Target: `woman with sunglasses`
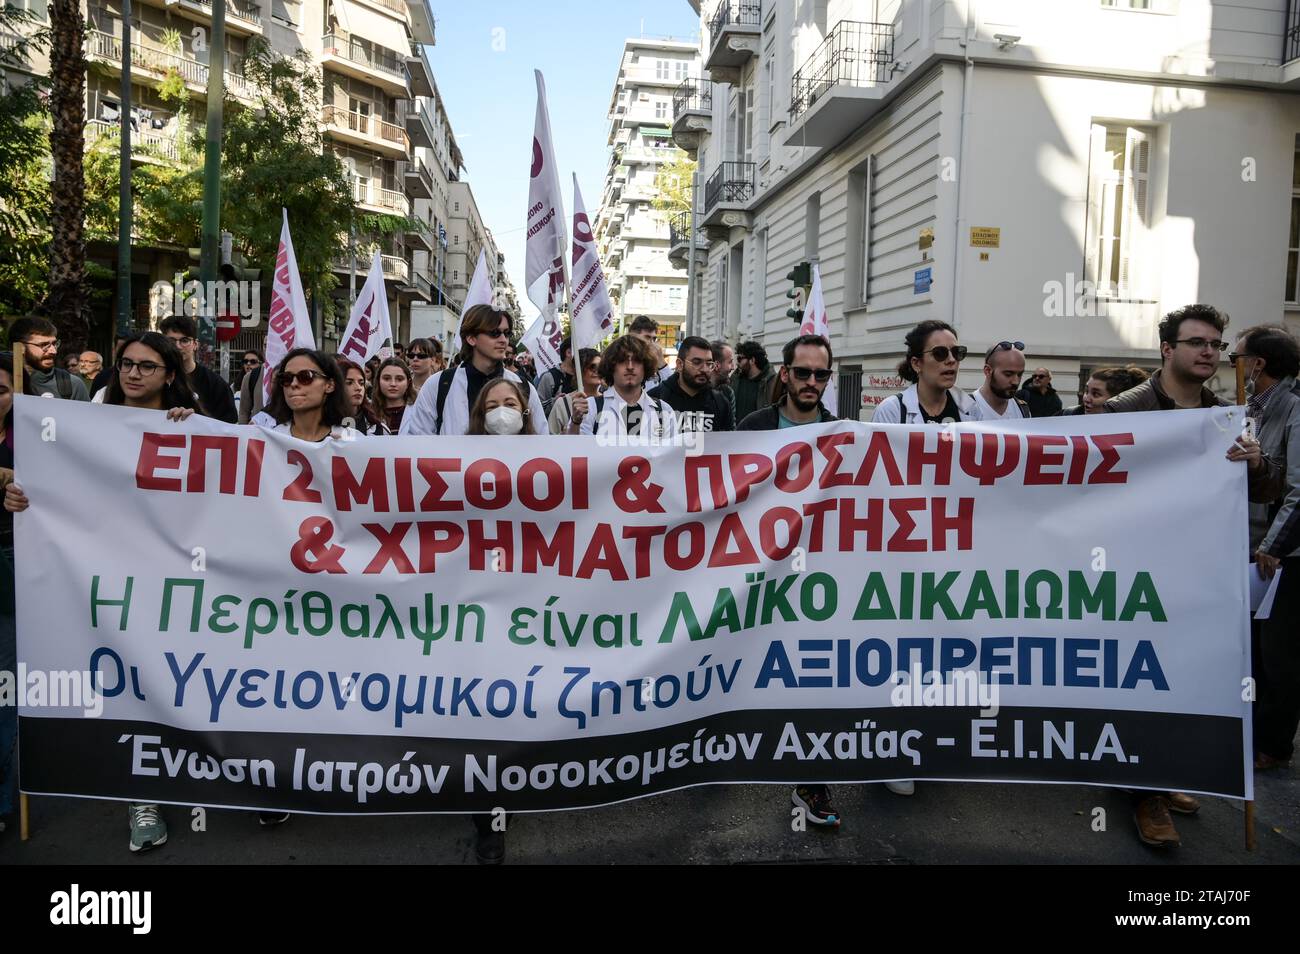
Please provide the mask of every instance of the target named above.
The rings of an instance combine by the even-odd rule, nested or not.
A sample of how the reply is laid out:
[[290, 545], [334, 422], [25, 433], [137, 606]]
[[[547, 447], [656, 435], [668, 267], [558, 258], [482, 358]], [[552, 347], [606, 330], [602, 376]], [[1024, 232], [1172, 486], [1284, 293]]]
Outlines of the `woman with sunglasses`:
[[336, 361], [344, 379], [344, 388], [353, 428], [363, 435], [377, 435], [389, 433], [379, 415], [375, 412], [366, 396], [365, 374], [363, 367], [350, 359], [339, 357]]
[[580, 348], [578, 354], [578, 366], [580, 370], [581, 390], [562, 395], [555, 401], [548, 419], [551, 434], [578, 434], [582, 420], [590, 407], [590, 401], [600, 393], [603, 382], [600, 375], [600, 352], [590, 348]]
[[958, 344], [955, 330], [946, 322], [931, 319], [921, 322], [905, 336], [906, 355], [898, 367], [899, 376], [913, 384], [902, 393], [879, 403], [873, 416], [874, 423], [938, 424], [979, 419], [974, 399], [955, 386], [960, 363], [967, 355], [969, 349]]
[[333, 357], [308, 348], [297, 348], [290, 351], [276, 368], [276, 387], [266, 411], [276, 422], [274, 430], [308, 442], [321, 442], [327, 439], [343, 439], [347, 433], [343, 422], [350, 417], [342, 374]]
[[430, 338], [416, 338], [408, 345], [406, 354], [414, 392], [417, 394], [427, 380], [440, 369], [441, 347]]
[[[119, 344], [114, 365], [116, 372], [96, 396], [97, 403], [165, 412], [169, 421], [185, 421], [200, 408], [185, 374], [181, 353], [171, 339], [152, 331], [130, 336]], [[129, 848], [133, 853], [163, 845], [167, 839], [167, 826], [156, 804], [127, 804], [130, 835]], [[18, 483], [9, 483], [5, 490], [4, 507], [10, 514], [28, 510], [31, 503]]]
[[403, 360], [391, 356], [382, 362], [376, 372], [372, 399], [375, 408], [382, 418], [388, 434], [398, 434], [406, 410], [416, 399], [417, 395], [411, 371]]

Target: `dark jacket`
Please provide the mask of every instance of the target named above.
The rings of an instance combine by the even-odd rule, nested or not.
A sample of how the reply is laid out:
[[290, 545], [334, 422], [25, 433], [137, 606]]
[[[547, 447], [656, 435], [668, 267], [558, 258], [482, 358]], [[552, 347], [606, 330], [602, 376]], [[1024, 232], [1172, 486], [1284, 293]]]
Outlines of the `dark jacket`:
[[1287, 377], [1276, 384], [1264, 402], [1257, 424], [1257, 433], [1262, 452], [1285, 466], [1287, 472], [1285, 494], [1273, 504], [1252, 503], [1249, 508], [1251, 553], [1260, 550], [1279, 558], [1300, 556], [1300, 481], [1300, 387], [1295, 378]]
[[205, 414], [210, 417], [232, 424], [237, 423], [238, 417], [231, 387], [220, 375], [202, 364], [196, 364], [194, 371], [189, 374], [190, 384]]
[[731, 431], [735, 429], [731, 405], [725, 396], [709, 387], [693, 396], [687, 395], [680, 386], [679, 374], [674, 374], [663, 383], [648, 392], [651, 397], [659, 399], [670, 406], [676, 414], [680, 431], [696, 432]]
[[[740, 431], [752, 431], [775, 430], [779, 429], [779, 405], [769, 405], [750, 414], [742, 420], [736, 429]], [[838, 420], [837, 416], [828, 411], [824, 406], [819, 405], [819, 417], [817, 423], [824, 423]]]
[[1055, 389], [1049, 387], [1046, 394], [1041, 393], [1027, 385], [1019, 390], [1016, 396], [1028, 404], [1033, 418], [1056, 416], [1061, 412], [1063, 405], [1061, 400]]
[[[1105, 402], [1104, 411], [1119, 413], [1170, 410], [1177, 410], [1177, 404], [1164, 390], [1161, 381], [1161, 370], [1156, 370], [1146, 381]], [[1261, 445], [1261, 465], [1255, 472], [1248, 474], [1248, 498], [1251, 503], [1270, 503], [1286, 493], [1286, 464], [1268, 456]], [[1228, 402], [1222, 400], [1206, 387], [1202, 386], [1200, 397], [1200, 408], [1230, 406]]]
[[743, 422], [748, 415], [759, 409], [771, 405], [771, 394], [774, 380], [777, 376], [777, 368], [769, 363], [768, 368], [758, 377], [752, 380], [746, 377], [738, 370], [733, 373], [730, 383], [735, 395], [735, 420]]

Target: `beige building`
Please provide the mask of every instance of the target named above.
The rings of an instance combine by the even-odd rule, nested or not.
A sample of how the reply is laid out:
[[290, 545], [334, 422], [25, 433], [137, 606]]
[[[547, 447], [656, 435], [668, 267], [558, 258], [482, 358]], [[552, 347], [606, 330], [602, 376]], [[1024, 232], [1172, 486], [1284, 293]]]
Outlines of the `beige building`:
[[681, 154], [671, 141], [672, 93], [679, 85], [699, 75], [699, 51], [694, 43], [667, 40], [627, 39], [610, 102], [608, 143], [610, 150], [607, 172], [593, 229], [611, 297], [617, 327], [623, 331], [635, 316], [645, 314], [660, 322], [660, 343], [666, 348], [674, 348], [685, 319], [687, 295], [686, 276], [669, 261], [670, 215], [654, 209], [659, 168]]
[[[352, 254], [337, 261], [336, 325], [324, 328], [324, 346], [332, 349], [346, 319], [349, 294], [363, 285], [373, 250], [380, 250], [395, 332], [403, 342], [414, 335], [454, 333], [469, 278], [462, 263], [467, 249], [483, 247], [489, 238], [464, 177], [464, 164], [424, 48], [435, 43], [434, 17], [426, 0], [227, 0], [223, 81], [230, 96], [252, 102], [252, 89], [240, 69], [250, 38], [263, 37], [274, 51], [286, 54], [307, 51], [322, 70], [322, 127], [326, 146], [341, 158], [351, 179], [357, 212], [412, 217], [419, 225], [387, 237], [358, 235], [354, 275]], [[180, 118], [159, 98], [158, 89], [169, 76], [178, 74], [193, 97], [191, 115], [201, 124], [213, 57], [209, 45], [212, 9], [209, 0], [137, 0], [131, 6], [133, 162], [164, 162], [175, 159]], [[120, 114], [121, 0], [87, 0], [87, 139], [116, 136]], [[148, 312], [148, 288], [188, 265], [185, 249], [133, 249], [133, 300]], [[46, 22], [46, 0], [17, 0]], [[28, 65], [31, 74], [48, 71], [48, 59], [41, 53]], [[110, 250], [91, 250], [110, 269], [116, 262]], [[240, 344], [252, 344], [262, 332], [244, 332]]]

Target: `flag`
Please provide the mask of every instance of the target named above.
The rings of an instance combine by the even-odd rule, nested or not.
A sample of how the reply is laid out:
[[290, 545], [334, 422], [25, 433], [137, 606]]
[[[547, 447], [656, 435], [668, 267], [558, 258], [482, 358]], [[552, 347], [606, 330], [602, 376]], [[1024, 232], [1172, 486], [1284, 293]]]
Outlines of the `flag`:
[[[812, 275], [812, 285], [799, 334], [813, 334], [820, 335], [830, 342], [830, 335], [827, 312], [825, 307], [818, 264], [814, 262], [811, 267]], [[830, 413], [838, 415], [837, 379], [833, 374], [823, 394], [821, 403]]]
[[[473, 306], [482, 304], [493, 305], [495, 296], [495, 288], [487, 263], [485, 249], [481, 249], [476, 266], [462, 309], [462, 317]], [[461, 351], [462, 342], [458, 326], [453, 343], [453, 353]]]
[[612, 328], [612, 307], [587, 214], [585, 210], [577, 179], [575, 174], [573, 178], [574, 198], [572, 261], [573, 286], [570, 307], [571, 338], [574, 351], [585, 347], [596, 348]]
[[539, 374], [560, 364], [558, 356], [552, 358], [553, 349], [548, 349], [543, 346], [543, 332], [547, 323], [544, 315], [538, 315], [526, 331], [520, 342], [534, 357], [535, 366]]
[[530, 180], [527, 217], [525, 277], [528, 297], [541, 313], [543, 324], [535, 339], [536, 349], [530, 347], [543, 370], [560, 364], [558, 349], [563, 336], [557, 316], [565, 292], [566, 280], [564, 259], [567, 243], [561, 193], [554, 158], [543, 76], [540, 71], [535, 71], [537, 94], [535, 125], [530, 161]]
[[348, 358], [362, 365], [379, 352], [383, 343], [392, 339], [390, 316], [386, 294], [380, 253], [376, 251], [366, 280], [353, 306], [348, 324], [342, 338], [343, 343], [338, 352], [339, 356]]
[[262, 379], [264, 403], [270, 404], [274, 370], [287, 353], [297, 347], [315, 348], [314, 337], [293, 249], [286, 210], [282, 209], [283, 223], [274, 276], [265, 350], [265, 361]]

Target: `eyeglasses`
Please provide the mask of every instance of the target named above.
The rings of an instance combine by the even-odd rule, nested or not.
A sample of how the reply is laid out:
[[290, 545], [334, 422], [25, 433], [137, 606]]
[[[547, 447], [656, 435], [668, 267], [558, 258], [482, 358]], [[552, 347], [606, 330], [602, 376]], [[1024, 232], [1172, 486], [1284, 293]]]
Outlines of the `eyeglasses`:
[[61, 342], [57, 340], [58, 339], [44, 342], [39, 342], [30, 340], [22, 342], [30, 348], [44, 352], [55, 351], [59, 348]]
[[1226, 350], [1229, 346], [1228, 342], [1218, 339], [1211, 340], [1199, 337], [1177, 340], [1174, 344], [1185, 344], [1193, 348], [1194, 350], [1199, 351], [1209, 348], [1215, 351], [1222, 352]]
[[305, 369], [295, 372], [281, 372], [277, 378], [278, 384], [283, 388], [296, 381], [300, 387], [309, 387], [317, 377], [324, 379], [326, 375], [318, 371]]
[[168, 336], [175, 343], [179, 346], [184, 346], [186, 347], [194, 343], [195, 339], [188, 336], [182, 336], [178, 337]]
[[710, 359], [688, 359], [685, 363], [693, 368], [700, 369], [715, 366], [715, 362]]
[[937, 362], [945, 362], [949, 360], [950, 355], [955, 360], [959, 362], [965, 359], [969, 352], [968, 347], [958, 345], [951, 348], [947, 346], [938, 346], [922, 353], [932, 355]]
[[1239, 359], [1253, 359], [1259, 356], [1246, 353], [1229, 352], [1228, 357], [1229, 362], [1235, 365]]
[[120, 358], [116, 365], [117, 370], [122, 374], [130, 374], [133, 370], [138, 371], [144, 377], [149, 377], [165, 366], [151, 361], [142, 361], [138, 362], [127, 358]]
[[802, 381], [806, 381], [813, 377], [819, 383], [823, 383], [829, 380], [833, 372], [831, 369], [813, 369], [802, 367], [789, 367], [789, 370], [796, 380]]

